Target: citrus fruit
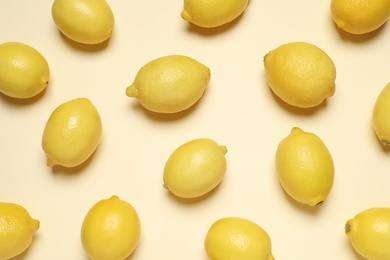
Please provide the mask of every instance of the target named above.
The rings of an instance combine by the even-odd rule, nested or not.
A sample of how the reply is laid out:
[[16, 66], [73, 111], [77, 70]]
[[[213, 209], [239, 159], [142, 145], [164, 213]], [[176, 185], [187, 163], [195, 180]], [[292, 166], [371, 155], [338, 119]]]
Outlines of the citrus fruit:
[[390, 208], [380, 207], [372, 208], [364, 210], [357, 214], [354, 218], [347, 221], [344, 228], [347, 235], [353, 247], [359, 254], [368, 259], [373, 260], [385, 260], [390, 259]]
[[248, 4], [249, 0], [204, 0], [200, 1], [194, 0], [184, 0], [184, 6], [183, 10], [181, 14], [182, 18], [187, 21], [200, 27], [208, 28], [212, 28], [220, 26], [228, 23], [234, 20], [242, 14], [245, 10]]
[[104, 0], [54, 0], [52, 6], [52, 17], [59, 30], [66, 36], [72, 40], [84, 44], [96, 44], [104, 42], [111, 37], [114, 25], [114, 15], [108, 3]]
[[354, 34], [363, 34], [375, 31], [383, 25], [388, 19], [390, 15], [390, 1], [386, 0], [331, 0], [331, 11], [332, 17], [336, 25], [341, 29], [349, 33]]
[[293, 127], [289, 135], [280, 142], [277, 148], [275, 159], [276, 159], [276, 165], [277, 175], [281, 185], [288, 195], [297, 201], [312, 206], [321, 205], [327, 197], [331, 190], [334, 180], [334, 165], [332, 157], [328, 149], [319, 137], [312, 133], [306, 132], [297, 127]]
[[213, 190], [222, 180], [225, 174], [227, 166], [225, 155], [227, 153], [227, 149], [224, 145], [219, 145], [213, 140], [206, 138], [201, 138], [190, 141], [180, 146], [172, 153], [165, 164], [163, 177], [164, 185], [167, 189], [178, 197], [187, 198], [193, 198], [201, 196]]
[[266, 78], [269, 86], [274, 93], [285, 102], [293, 106], [301, 108], [309, 108], [314, 107], [322, 103], [325, 99], [334, 95], [335, 91], [336, 68], [332, 60], [323, 50], [312, 44], [304, 42], [291, 42], [280, 46], [266, 54], [264, 58], [264, 63]]
[[83, 221], [81, 229], [81, 239], [83, 247], [86, 253], [91, 260], [123, 260], [133, 253], [139, 242], [141, 231], [140, 219], [136, 211], [133, 206], [124, 200], [120, 200], [118, 196], [113, 196], [108, 199], [104, 199], [96, 203], [87, 213]]
[[376, 134], [378, 138], [382, 143], [384, 145], [390, 145], [390, 119], [389, 121], [390, 115], [390, 82], [382, 90], [376, 100], [373, 111], [373, 127]]
[[271, 248], [271, 240], [267, 232], [257, 224], [247, 219], [236, 217], [227, 217], [218, 220], [212, 224], [208, 231], [204, 242], [205, 250], [209, 258], [213, 260], [274, 260]]
[[171, 55], [161, 57], [149, 62], [139, 70], [132, 85], [126, 88], [126, 96], [137, 98], [142, 106], [151, 111], [161, 113], [175, 113], [187, 109], [196, 103], [202, 96], [210, 80], [210, 69], [197, 61], [189, 57], [181, 55]]
[[50, 74], [50, 70], [46, 59], [34, 48], [26, 44], [18, 42], [7, 42], [0, 45], [0, 66], [1, 70], [0, 77], [0, 92], [10, 97], [23, 99], [35, 96], [43, 91], [48, 85]]
[[4, 260], [12, 258], [22, 253], [31, 245], [34, 234], [39, 228], [40, 222], [37, 220], [32, 218], [28, 212], [25, 208], [17, 204], [12, 203], [0, 202], [0, 260]]
[[60, 165], [66, 167], [74, 167], [79, 165], [88, 159], [96, 149], [100, 141], [102, 129], [102, 125], [100, 116], [97, 110], [90, 100], [86, 98], [76, 98], [63, 103], [54, 110], [50, 116], [45, 126], [42, 138], [42, 147], [47, 157], [47, 166]]

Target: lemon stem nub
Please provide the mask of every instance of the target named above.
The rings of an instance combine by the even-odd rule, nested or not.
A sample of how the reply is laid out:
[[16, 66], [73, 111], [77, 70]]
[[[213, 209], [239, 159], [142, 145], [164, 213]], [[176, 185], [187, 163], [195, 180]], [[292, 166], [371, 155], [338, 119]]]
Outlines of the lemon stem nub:
[[56, 165], [53, 161], [48, 158], [47, 157], [46, 165], [49, 167], [54, 167], [52, 166]]
[[319, 202], [314, 206], [318, 207], [321, 206], [324, 202], [325, 201], [321, 201]]
[[126, 95], [130, 97], [137, 97], [138, 95], [138, 91], [136, 87], [132, 85], [126, 88]]
[[350, 224], [348, 223], [346, 223], [344, 228], [345, 232], [346, 233], [350, 232], [351, 228]]

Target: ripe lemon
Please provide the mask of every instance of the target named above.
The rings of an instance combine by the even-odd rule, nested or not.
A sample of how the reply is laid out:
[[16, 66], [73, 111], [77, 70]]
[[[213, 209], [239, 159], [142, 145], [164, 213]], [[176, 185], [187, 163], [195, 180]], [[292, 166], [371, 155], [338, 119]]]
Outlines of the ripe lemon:
[[158, 58], [144, 65], [138, 72], [132, 85], [126, 88], [126, 96], [137, 98], [142, 106], [151, 111], [161, 113], [174, 113], [182, 111], [194, 105], [202, 96], [210, 80], [210, 69], [197, 61], [189, 57], [180, 55], [171, 55]]
[[108, 3], [104, 0], [54, 0], [52, 7], [52, 17], [59, 30], [66, 36], [74, 41], [85, 44], [97, 44], [105, 41], [111, 37], [114, 25], [114, 15]]
[[386, 0], [358, 0], [360, 1], [352, 0], [331, 0], [331, 11], [332, 17], [337, 26], [341, 29], [349, 33], [354, 34], [363, 34], [371, 32], [376, 30], [382, 26], [388, 19], [390, 15], [390, 1]]
[[276, 155], [276, 163], [277, 175], [281, 185], [286, 192], [293, 198], [299, 202], [313, 206], [322, 204], [329, 194], [334, 182], [334, 165], [332, 157], [326, 146], [319, 137], [312, 133], [306, 132], [297, 127], [293, 127], [289, 135], [280, 142], [277, 148]]
[[100, 141], [102, 129], [102, 125], [100, 116], [97, 110], [90, 100], [85, 98], [77, 98], [66, 102], [57, 107], [52, 113], [49, 118], [44, 129], [42, 140], [42, 147], [47, 157], [47, 166], [60, 165], [66, 167], [73, 167], [79, 165], [88, 159], [96, 149]]
[[201, 196], [213, 190], [222, 180], [225, 174], [227, 166], [225, 155], [227, 153], [227, 149], [224, 145], [219, 145], [213, 140], [205, 138], [191, 140], [177, 148], [170, 156], [165, 164], [163, 177], [164, 185], [167, 189], [178, 197], [187, 198], [193, 198]]
[[373, 111], [373, 127], [376, 134], [380, 141], [385, 145], [390, 145], [390, 119], [389, 121], [390, 113], [390, 82], [383, 89], [379, 95], [375, 103]]
[[218, 220], [212, 224], [208, 231], [204, 242], [205, 250], [209, 258], [213, 260], [274, 260], [271, 250], [271, 240], [267, 232], [257, 224], [249, 220], [236, 217], [227, 217]]
[[36, 219], [32, 219], [27, 210], [23, 207], [19, 205], [12, 203], [0, 202], [0, 260], [4, 260], [12, 258], [18, 255], [27, 249], [31, 245], [34, 233], [39, 229], [40, 222]]
[[90, 259], [95, 260], [122, 260], [128, 257], [136, 248], [140, 239], [141, 229], [139, 216], [133, 206], [127, 202], [119, 199], [117, 196], [113, 196], [108, 199], [101, 200], [92, 207], [88, 212], [82, 224], [81, 231], [81, 239], [83, 247]]
[[8, 42], [0, 45], [0, 66], [1, 70], [0, 77], [0, 92], [10, 97], [23, 99], [35, 96], [44, 90], [48, 85], [50, 74], [49, 66], [45, 58], [36, 50], [32, 47], [26, 44], [17, 42]]
[[354, 218], [347, 221], [345, 225], [345, 233], [349, 238], [352, 245], [355, 250], [364, 257], [371, 260], [386, 260], [390, 259], [390, 208], [369, 208], [357, 214]]
[[200, 1], [196, 0], [184, 0], [184, 6], [183, 10], [181, 14], [182, 18], [187, 21], [200, 27], [209, 28], [217, 27], [228, 23], [234, 20], [242, 14], [245, 10], [248, 4], [249, 0], [204, 0]]
[[264, 65], [267, 79], [269, 86], [275, 94], [285, 102], [293, 106], [301, 108], [307, 108], [314, 107], [322, 103], [325, 99], [334, 95], [335, 91], [336, 68], [332, 60], [323, 50], [312, 44], [304, 42], [291, 42], [280, 46], [266, 54], [264, 58]]

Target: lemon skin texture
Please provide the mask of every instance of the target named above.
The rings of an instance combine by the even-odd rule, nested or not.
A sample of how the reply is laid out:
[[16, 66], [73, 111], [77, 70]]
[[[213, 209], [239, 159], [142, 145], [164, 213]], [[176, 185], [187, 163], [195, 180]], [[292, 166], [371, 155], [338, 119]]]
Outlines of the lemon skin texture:
[[104, 0], [54, 0], [52, 7], [52, 17], [59, 30], [67, 37], [76, 42], [84, 44], [98, 44], [103, 42], [110, 38], [114, 27], [114, 15], [108, 3]]
[[170, 156], [165, 164], [163, 176], [164, 186], [166, 188], [172, 193], [181, 198], [192, 198], [199, 197], [213, 190], [222, 180], [225, 174], [227, 166], [225, 155], [227, 153], [227, 149], [224, 145], [219, 145], [213, 140], [206, 138], [191, 140], [177, 148]]
[[271, 240], [267, 232], [257, 224], [249, 220], [237, 217], [227, 217], [218, 220], [212, 224], [207, 233], [204, 243], [205, 250], [210, 260], [274, 260], [271, 247]]
[[354, 218], [347, 221], [344, 228], [347, 235], [353, 247], [359, 254], [368, 259], [373, 260], [385, 260], [390, 259], [390, 208], [382, 207], [368, 208], [357, 214]]
[[0, 260], [10, 259], [20, 254], [26, 250], [31, 244], [33, 239], [34, 234], [39, 228], [40, 222], [37, 220], [32, 218], [28, 212], [25, 208], [17, 204], [12, 203], [0, 202]]
[[248, 4], [249, 0], [204, 0], [200, 1], [196, 0], [184, 0], [184, 7], [181, 16], [183, 19], [191, 23], [200, 27], [207, 28], [212, 28], [221, 26], [230, 22], [234, 20], [242, 14], [245, 10]]
[[45, 58], [34, 48], [26, 44], [18, 42], [8, 42], [0, 45], [0, 66], [1, 70], [0, 77], [0, 92], [12, 98], [24, 99], [33, 97], [42, 92], [48, 85], [50, 74], [49, 66]]
[[372, 32], [376, 30], [382, 26], [388, 19], [390, 15], [390, 1], [386, 0], [358, 0], [360, 1], [352, 0], [332, 0], [330, 6], [332, 17], [336, 25], [342, 30], [352, 34], [363, 34]]
[[120, 200], [118, 196], [113, 196], [108, 199], [101, 200], [90, 209], [84, 219], [81, 229], [81, 239], [83, 247], [86, 253], [91, 260], [122, 260], [131, 255], [138, 245], [141, 233], [141, 226], [139, 217], [133, 206], [126, 201]]
[[319, 206], [324, 202], [331, 190], [334, 180], [334, 163], [331, 154], [325, 145], [319, 137], [312, 133], [306, 132], [297, 127], [293, 127], [289, 135], [280, 142], [277, 148], [275, 157], [277, 174], [280, 183], [283, 188], [292, 198], [301, 203], [313, 206]]
[[74, 167], [79, 165], [88, 159], [96, 149], [100, 141], [102, 129], [102, 125], [100, 116], [96, 108], [88, 98], [77, 98], [66, 102], [57, 107], [50, 116], [45, 126], [42, 138], [42, 147], [47, 157], [47, 166], [60, 165], [66, 167]]
[[210, 69], [194, 59], [187, 56], [179, 55], [168, 55], [156, 59], [145, 64], [138, 72], [131, 86], [126, 88], [126, 96], [137, 98], [143, 107], [151, 111], [159, 113], [176, 113], [187, 109], [196, 103], [202, 96], [210, 80]]
[[375, 103], [373, 111], [373, 127], [376, 135], [383, 145], [390, 145], [390, 82], [383, 89], [379, 95]]
[[335, 91], [336, 69], [332, 60], [323, 50], [312, 44], [304, 42], [291, 42], [280, 46], [266, 54], [263, 60], [265, 69], [266, 79], [270, 88], [277, 96], [290, 105], [301, 108], [309, 108], [317, 106], [322, 103], [325, 99], [334, 95]]

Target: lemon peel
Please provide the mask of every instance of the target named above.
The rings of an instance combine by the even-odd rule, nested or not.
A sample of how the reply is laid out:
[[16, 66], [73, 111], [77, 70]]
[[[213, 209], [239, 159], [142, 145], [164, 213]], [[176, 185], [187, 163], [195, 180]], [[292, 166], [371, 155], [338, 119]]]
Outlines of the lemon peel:
[[50, 76], [50, 69], [48, 63], [41, 53], [29, 45], [19, 42], [7, 42], [0, 45], [0, 66], [2, 71], [0, 74], [0, 92], [10, 97], [22, 99], [30, 98], [35, 96], [42, 92], [48, 85]]
[[383, 260], [390, 259], [390, 249], [389, 245], [390, 241], [390, 208], [382, 207], [375, 207], [366, 209], [358, 213], [354, 218], [347, 221], [344, 227], [345, 233], [348, 237], [352, 246], [359, 254], [368, 259]]
[[108, 40], [111, 36], [115, 24], [113, 12], [108, 4], [105, 0], [54, 0], [52, 6], [52, 16], [55, 23], [60, 31], [71, 40], [84, 44], [98, 44]]
[[245, 260], [274, 260], [272, 253], [272, 248], [270, 236], [268, 234], [265, 230], [254, 222], [243, 218], [235, 217], [226, 217], [218, 220], [212, 224], [207, 233], [204, 243], [205, 250], [209, 258], [215, 260], [238, 260], [236, 259]]
[[25, 208], [17, 204], [13, 203], [0, 202], [0, 259], [3, 260], [12, 258], [20, 254], [26, 250], [31, 244], [35, 233], [39, 228], [40, 223], [39, 220], [33, 219]]
[[374, 106], [372, 117], [372, 121], [374, 130], [377, 137], [381, 142], [382, 144], [386, 146], [390, 144], [390, 122], [389, 118], [390, 114], [390, 83], [388, 83], [382, 90], [378, 96]]
[[126, 201], [120, 200], [118, 196], [114, 195], [107, 199], [104, 199], [96, 203], [87, 213], [83, 221], [81, 229], [81, 239], [84, 250], [89, 257], [94, 260], [104, 259], [117, 260], [123, 260], [132, 254], [138, 245], [141, 234], [141, 226], [139, 217], [134, 207]]
[[172, 193], [179, 197], [186, 198], [192, 198], [199, 197], [213, 190], [222, 180], [225, 174], [227, 166], [225, 155], [228, 152], [226, 146], [218, 145], [214, 140], [206, 138], [202, 138], [192, 140], [178, 147], [170, 156], [165, 164], [163, 176], [164, 186], [166, 188]]
[[202, 64], [190, 57], [182, 55], [168, 55], [156, 59], [149, 62], [140, 68], [132, 84], [126, 88], [126, 96], [138, 99], [141, 105], [148, 110], [159, 113], [175, 113], [180, 112], [189, 108], [197, 102], [202, 96], [210, 80], [210, 69], [206, 66]]
[[47, 157], [47, 166], [51, 167], [55, 165], [60, 165], [66, 167], [74, 167], [79, 165], [88, 159], [96, 149], [100, 141], [102, 129], [102, 125], [100, 116], [96, 108], [88, 98], [77, 98], [65, 102], [58, 106], [51, 114], [44, 128], [42, 139], [42, 147]]
[[311, 206], [320, 206], [326, 199], [332, 188], [334, 180], [334, 164], [333, 159], [328, 149], [319, 137], [312, 133], [304, 131], [298, 127], [294, 127], [289, 135], [282, 140], [278, 145], [275, 157], [275, 161], [278, 180], [283, 188], [292, 198], [301, 203]]

